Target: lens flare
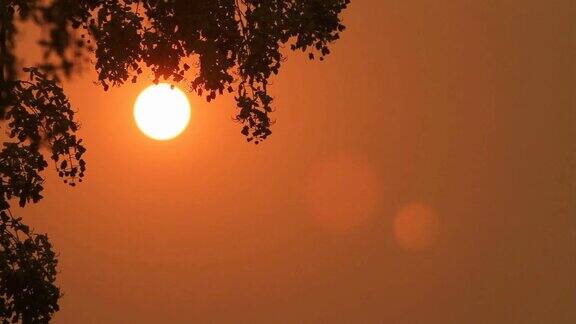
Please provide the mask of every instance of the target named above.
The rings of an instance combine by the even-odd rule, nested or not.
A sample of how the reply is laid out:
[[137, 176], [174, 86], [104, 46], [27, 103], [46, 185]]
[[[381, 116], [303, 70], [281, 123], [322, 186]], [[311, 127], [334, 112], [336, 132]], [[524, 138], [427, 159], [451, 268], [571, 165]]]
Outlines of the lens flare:
[[310, 172], [305, 190], [306, 200], [310, 214], [319, 226], [339, 230], [347, 230], [362, 224], [374, 211], [381, 195], [380, 184], [376, 175], [368, 162], [351, 156], [342, 155], [330, 158], [316, 165]]
[[439, 220], [432, 207], [421, 203], [411, 203], [402, 208], [397, 214], [394, 221], [394, 233], [396, 240], [400, 246], [410, 250], [424, 250], [430, 247], [436, 241], [439, 231]]

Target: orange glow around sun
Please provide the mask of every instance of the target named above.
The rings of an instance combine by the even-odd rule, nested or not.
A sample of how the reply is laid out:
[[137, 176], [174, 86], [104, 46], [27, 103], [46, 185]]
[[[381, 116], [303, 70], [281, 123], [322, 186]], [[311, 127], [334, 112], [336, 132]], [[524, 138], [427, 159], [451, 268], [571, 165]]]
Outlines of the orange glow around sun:
[[137, 126], [145, 135], [156, 140], [169, 140], [174, 138], [181, 134], [186, 128], [190, 120], [190, 105], [187, 97], [182, 90], [176, 87], [172, 89], [169, 84], [162, 83], [157, 85], [151, 85], [141, 92], [136, 101], [134, 107], [134, 116]]

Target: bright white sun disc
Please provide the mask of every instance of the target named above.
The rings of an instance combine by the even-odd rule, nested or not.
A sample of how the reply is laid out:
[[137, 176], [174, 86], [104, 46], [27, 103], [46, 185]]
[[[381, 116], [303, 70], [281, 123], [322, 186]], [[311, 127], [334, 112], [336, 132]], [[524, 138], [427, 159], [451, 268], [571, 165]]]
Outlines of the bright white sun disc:
[[172, 89], [169, 84], [162, 83], [157, 85], [152, 85], [143, 90], [137, 98], [134, 107], [134, 116], [137, 126], [143, 133], [152, 138], [158, 140], [168, 140], [174, 138], [183, 132], [186, 128], [190, 120], [190, 105], [187, 97], [181, 90], [176, 87]]

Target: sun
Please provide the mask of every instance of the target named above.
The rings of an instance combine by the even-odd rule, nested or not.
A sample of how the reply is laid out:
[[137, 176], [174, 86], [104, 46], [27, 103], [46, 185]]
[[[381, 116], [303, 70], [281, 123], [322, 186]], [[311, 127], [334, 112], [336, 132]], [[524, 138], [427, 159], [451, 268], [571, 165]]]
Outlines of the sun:
[[162, 83], [157, 85], [152, 85], [143, 90], [137, 98], [134, 107], [134, 116], [137, 126], [144, 134], [153, 139], [158, 140], [169, 140], [174, 138], [181, 134], [186, 128], [190, 120], [190, 105], [187, 97], [183, 91], [176, 87], [172, 88], [169, 84]]

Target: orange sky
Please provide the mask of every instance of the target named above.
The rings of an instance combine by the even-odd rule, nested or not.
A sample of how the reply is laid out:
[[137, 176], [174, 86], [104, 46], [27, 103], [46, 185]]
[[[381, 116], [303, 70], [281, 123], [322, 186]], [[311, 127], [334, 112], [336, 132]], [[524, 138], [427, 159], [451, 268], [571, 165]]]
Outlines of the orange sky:
[[348, 28], [325, 62], [312, 62], [293, 52], [270, 90], [276, 99], [274, 135], [260, 146], [245, 143], [238, 124], [232, 122], [235, 104], [230, 96], [209, 104], [194, 95], [189, 96], [193, 109], [190, 127], [174, 141], [158, 142], [145, 137], [136, 127], [132, 117], [134, 98], [149, 84], [143, 81], [106, 92], [91, 83], [97, 79], [93, 71], [64, 84], [83, 126], [80, 132], [87, 146], [88, 176], [78, 188], [63, 185], [54, 172], [49, 173], [45, 200], [19, 212], [39, 232], [47, 232], [60, 255], [60, 285], [64, 294], [55, 323], [128, 323], [253, 322], [355, 323], [576, 323], [576, 117], [576, 10], [573, 1], [393, 1], [355, 0], [343, 18]]

